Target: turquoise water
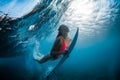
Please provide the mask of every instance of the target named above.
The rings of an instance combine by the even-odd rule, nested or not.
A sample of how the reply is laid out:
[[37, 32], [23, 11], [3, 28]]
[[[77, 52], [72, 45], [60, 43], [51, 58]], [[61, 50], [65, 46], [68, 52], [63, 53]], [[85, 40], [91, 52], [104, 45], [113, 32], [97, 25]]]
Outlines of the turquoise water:
[[[118, 0], [81, 0], [31, 0], [27, 1], [23, 0], [20, 1], [16, 0], [15, 1], [11, 0], [0, 0], [0, 11], [2, 11], [0, 14], [2, 16], [3, 12], [8, 13], [10, 17], [18, 18], [9, 26], [15, 30], [8, 32], [9, 31], [4, 32], [0, 31], [1, 40], [0, 43], [0, 80], [43, 80], [46, 73], [57, 64], [59, 60], [53, 61], [49, 61], [44, 64], [40, 64], [33, 59], [33, 55], [45, 54], [49, 53], [55, 40], [55, 38], [58, 32], [57, 30], [60, 24], [65, 24], [69, 27], [70, 31], [69, 35], [72, 39], [77, 27], [79, 27], [79, 36], [76, 45], [68, 59], [64, 63], [57, 71], [55, 75], [51, 76], [51, 80], [58, 80], [56, 79], [63, 80], [120, 80], [120, 71], [119, 67], [120, 67], [119, 61], [120, 51], [119, 46], [120, 48], [120, 35], [119, 37], [120, 31], [120, 1]], [[40, 9], [38, 12], [30, 15], [26, 15], [32, 10], [37, 10], [35, 9]]]

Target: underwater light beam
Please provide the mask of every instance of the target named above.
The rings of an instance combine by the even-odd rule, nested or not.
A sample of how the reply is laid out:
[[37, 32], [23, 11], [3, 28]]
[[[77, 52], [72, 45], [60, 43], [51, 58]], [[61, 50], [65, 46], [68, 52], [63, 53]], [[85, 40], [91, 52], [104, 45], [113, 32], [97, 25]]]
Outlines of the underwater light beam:
[[93, 0], [73, 0], [69, 6], [67, 10], [63, 16], [62, 17], [60, 21], [60, 24], [67, 24], [70, 28], [72, 30], [77, 27], [79, 27], [81, 38], [84, 42], [85, 39], [88, 40], [88, 38], [92, 38], [96, 36], [101, 36], [98, 38], [102, 37], [101, 38], [107, 35], [107, 30], [109, 30], [109, 26], [108, 28], [110, 21], [109, 21], [111, 17], [110, 10], [111, 12], [110, 7], [110, 2], [105, 0], [97, 0], [99, 1]]

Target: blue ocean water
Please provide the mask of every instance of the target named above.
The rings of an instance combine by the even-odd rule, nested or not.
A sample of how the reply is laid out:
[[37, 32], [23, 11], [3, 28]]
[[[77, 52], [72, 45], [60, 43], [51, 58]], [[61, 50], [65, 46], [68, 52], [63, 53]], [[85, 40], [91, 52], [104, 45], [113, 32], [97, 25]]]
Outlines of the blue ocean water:
[[28, 0], [30, 1], [22, 0], [0, 0], [0, 16], [7, 12], [9, 16], [14, 18], [14, 21], [7, 28], [12, 28], [10, 31], [6, 29], [7, 30], [0, 30], [0, 37], [1, 35], [0, 42], [0, 80], [44, 80], [45, 73], [47, 72], [56, 65], [59, 60], [53, 61], [49, 61], [44, 64], [40, 64], [33, 59], [33, 55], [45, 54], [49, 53], [55, 40], [55, 38], [58, 32], [57, 30], [60, 25], [64, 24], [68, 26], [70, 30], [69, 36], [72, 38], [75, 32], [77, 27], [79, 27], [79, 36], [75, 47], [69, 57], [64, 63], [57, 71], [55, 75], [51, 76], [51, 80], [58, 80], [56, 79], [63, 80], [120, 80], [120, 62], [119, 64], [120, 58], [120, 35], [119, 37], [120, 31], [120, 1], [118, 0], [62, 0]]

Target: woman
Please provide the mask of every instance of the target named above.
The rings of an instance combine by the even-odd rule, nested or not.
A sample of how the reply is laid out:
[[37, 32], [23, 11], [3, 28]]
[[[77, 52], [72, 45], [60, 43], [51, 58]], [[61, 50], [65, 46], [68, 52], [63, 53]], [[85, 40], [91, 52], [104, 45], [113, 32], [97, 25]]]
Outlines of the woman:
[[50, 53], [51, 54], [48, 54], [43, 57], [41, 58], [43, 59], [37, 60], [39, 59], [35, 58], [38, 62], [43, 63], [49, 60], [56, 60], [57, 59], [66, 51], [70, 44], [71, 39], [68, 37], [68, 34], [69, 30], [67, 26], [65, 25], [61, 25], [58, 30], [59, 31], [54, 44], [52, 49]]

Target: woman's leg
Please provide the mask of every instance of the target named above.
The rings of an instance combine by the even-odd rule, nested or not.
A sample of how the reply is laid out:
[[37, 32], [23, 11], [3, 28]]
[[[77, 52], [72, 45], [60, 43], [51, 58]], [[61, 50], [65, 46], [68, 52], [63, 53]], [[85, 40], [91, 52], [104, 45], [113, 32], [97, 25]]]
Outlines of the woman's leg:
[[41, 63], [41, 64], [46, 62], [52, 58], [50, 54], [45, 55], [41, 60], [40, 60], [37, 62]]

